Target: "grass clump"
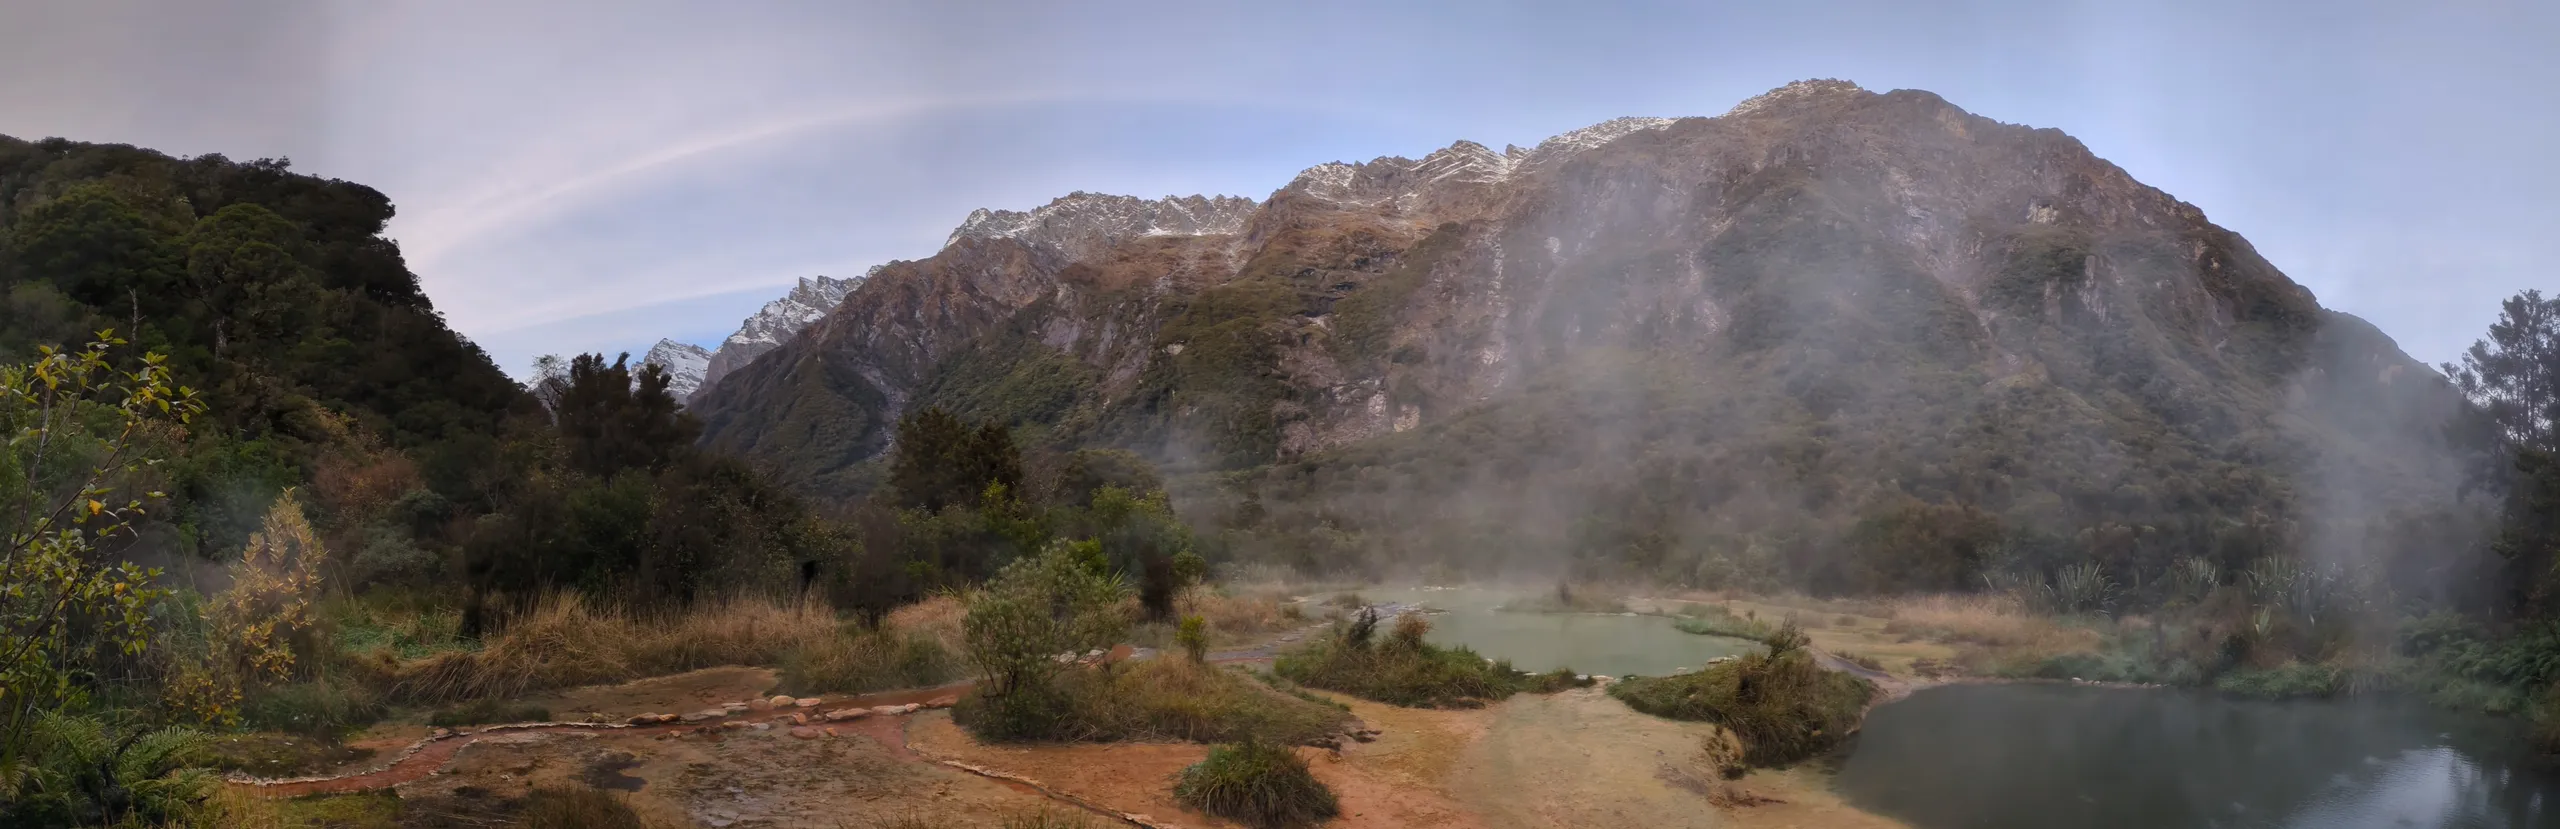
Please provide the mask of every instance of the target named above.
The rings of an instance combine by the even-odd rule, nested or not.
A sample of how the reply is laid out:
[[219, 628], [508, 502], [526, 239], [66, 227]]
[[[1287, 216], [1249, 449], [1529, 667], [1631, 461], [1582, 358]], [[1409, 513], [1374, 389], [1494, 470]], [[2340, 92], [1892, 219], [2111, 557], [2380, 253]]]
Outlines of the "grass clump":
[[552, 721], [552, 713], [546, 708], [535, 705], [517, 704], [493, 698], [482, 698], [436, 711], [429, 717], [428, 724], [439, 727], [458, 727], [474, 725]]
[[1332, 792], [1314, 777], [1306, 762], [1288, 748], [1263, 742], [1247, 742], [1214, 748], [1204, 760], [1184, 770], [1174, 789], [1175, 798], [1186, 806], [1262, 829], [1286, 829], [1313, 825], [1339, 815], [1339, 804]]
[[2347, 684], [2347, 672], [2338, 666], [2292, 662], [2272, 668], [2243, 668], [2225, 673], [2215, 679], [2214, 687], [2222, 692], [2250, 698], [2274, 700], [2329, 697], [2338, 694]]
[[958, 678], [964, 670], [959, 656], [936, 639], [922, 634], [850, 625], [840, 635], [805, 641], [782, 659], [782, 692], [798, 695], [821, 693], [860, 693], [891, 689], [940, 685]]
[[1755, 618], [1736, 615], [1726, 608], [1715, 605], [1694, 605], [1684, 611], [1687, 615], [1674, 621], [1675, 628], [1689, 634], [1761, 640], [1775, 633], [1777, 628]]
[[1513, 669], [1507, 661], [1489, 661], [1467, 647], [1440, 647], [1424, 641], [1430, 624], [1418, 614], [1401, 616], [1392, 634], [1379, 641], [1374, 633], [1379, 621], [1374, 611], [1367, 611], [1345, 623], [1332, 636], [1318, 637], [1304, 646], [1278, 655], [1273, 672], [1299, 684], [1407, 707], [1476, 707], [1525, 691], [1546, 692], [1589, 683], [1565, 671], [1535, 676]]
[[835, 614], [820, 605], [793, 605], [753, 596], [703, 603], [687, 611], [647, 615], [594, 606], [577, 594], [563, 592], [540, 599], [474, 650], [445, 652], [400, 665], [393, 680], [392, 696], [409, 702], [428, 703], [491, 697], [513, 697], [540, 690], [624, 680], [727, 664], [771, 664], [808, 642], [837, 636]]
[[529, 829], [650, 829], [650, 825], [622, 799], [601, 789], [582, 787], [538, 788], [526, 798], [519, 826]]
[[1350, 717], [1341, 707], [1259, 682], [1245, 672], [1177, 659], [1162, 659], [1104, 667], [1081, 668], [1060, 673], [1038, 701], [1038, 716], [994, 718], [988, 701], [973, 692], [954, 713], [959, 722], [984, 738], [1099, 742], [1136, 739], [1164, 739], [1203, 742], [1262, 741], [1285, 745], [1309, 743], [1341, 732]]
[[1728, 729], [1743, 742], [1743, 761], [1753, 766], [1780, 766], [1819, 754], [1853, 731], [1875, 689], [1860, 677], [1823, 670], [1815, 661], [1802, 633], [1789, 625], [1764, 640], [1768, 652], [1747, 654], [1696, 673], [1664, 677], [1631, 677], [1612, 686], [1609, 693], [1640, 712], [1672, 719], [1711, 722]]

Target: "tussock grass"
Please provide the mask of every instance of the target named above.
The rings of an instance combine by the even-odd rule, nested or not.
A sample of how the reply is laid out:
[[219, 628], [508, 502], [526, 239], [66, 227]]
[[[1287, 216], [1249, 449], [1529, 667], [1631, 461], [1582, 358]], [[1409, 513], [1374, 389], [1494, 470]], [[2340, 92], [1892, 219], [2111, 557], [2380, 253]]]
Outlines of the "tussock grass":
[[1305, 623], [1303, 611], [1293, 613], [1284, 596], [1269, 593], [1249, 594], [1225, 592], [1209, 586], [1194, 586], [1184, 591], [1176, 600], [1177, 616], [1195, 616], [1203, 619], [1212, 643], [1238, 642], [1293, 629]]
[[1890, 599], [1892, 628], [1911, 630], [1936, 639], [2017, 651], [2024, 654], [2043, 656], [2096, 649], [2103, 637], [2097, 632], [2034, 613], [2009, 596], [1970, 594], [1937, 594]]
[[930, 634], [891, 628], [875, 629], [848, 623], [838, 635], [805, 641], [782, 660], [782, 691], [796, 695], [823, 693], [861, 693], [891, 689], [941, 685], [964, 675], [961, 657]]
[[834, 613], [818, 605], [792, 606], [766, 599], [740, 598], [706, 603], [685, 611], [644, 617], [594, 606], [573, 592], [548, 595], [475, 650], [441, 653], [394, 667], [390, 680], [395, 698], [424, 703], [487, 697], [512, 697], [539, 690], [616, 681], [728, 664], [772, 664], [806, 644], [836, 636]]
[[1686, 633], [1758, 640], [1765, 638], [1776, 631], [1776, 626], [1755, 619], [1738, 616], [1720, 605], [1691, 605], [1683, 610], [1687, 615], [1674, 621], [1675, 628]]
[[1260, 829], [1287, 829], [1310, 826], [1339, 815], [1340, 809], [1335, 795], [1314, 777], [1305, 760], [1287, 748], [1259, 741], [1215, 747], [1203, 761], [1184, 770], [1174, 789], [1175, 797], [1184, 805]]
[[1672, 719], [1712, 722], [1732, 732], [1743, 744], [1742, 761], [1753, 766], [1780, 766], [1810, 757], [1830, 748], [1855, 729], [1875, 688], [1856, 676], [1823, 670], [1803, 646], [1800, 632], [1784, 630], [1770, 639], [1771, 652], [1749, 654], [1695, 673], [1663, 677], [1630, 677], [1610, 687], [1609, 693], [1640, 712]]
[[1273, 672], [1298, 684], [1407, 707], [1469, 708], [1504, 699], [1519, 691], [1550, 692], [1589, 683], [1564, 670], [1538, 675], [1517, 671], [1506, 661], [1490, 661], [1466, 647], [1445, 648], [1423, 641], [1429, 627], [1423, 616], [1402, 616], [1394, 633], [1377, 642], [1369, 632], [1375, 625], [1373, 613], [1362, 618], [1278, 656]]
[[898, 608], [887, 614], [883, 621], [885, 626], [899, 631], [932, 639], [949, 651], [956, 653], [961, 652], [964, 646], [962, 623], [966, 615], [966, 606], [957, 595], [946, 595], [933, 596]]
[[1031, 710], [994, 711], [986, 700], [973, 693], [954, 712], [957, 721], [985, 740], [1113, 741], [1135, 739], [1162, 739], [1208, 742], [1256, 740], [1286, 745], [1309, 743], [1341, 732], [1349, 720], [1346, 710], [1270, 686], [1241, 671], [1175, 659], [1157, 659], [1103, 668], [1082, 668], [1064, 672], [1043, 696], [1011, 703]]

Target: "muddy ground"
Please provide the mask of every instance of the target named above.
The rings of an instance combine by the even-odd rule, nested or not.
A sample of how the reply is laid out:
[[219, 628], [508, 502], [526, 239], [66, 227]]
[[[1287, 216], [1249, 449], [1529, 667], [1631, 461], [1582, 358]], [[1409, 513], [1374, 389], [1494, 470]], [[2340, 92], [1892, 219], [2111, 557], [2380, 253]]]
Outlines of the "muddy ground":
[[[1170, 796], [1175, 776], [1206, 753], [1206, 747], [1187, 743], [984, 745], [972, 739], [941, 710], [836, 724], [811, 737], [794, 737], [787, 728], [495, 733], [476, 739], [442, 764], [442, 772], [395, 786], [404, 801], [446, 803], [522, 796], [539, 786], [586, 785], [622, 791], [639, 812], [672, 825], [830, 829], [906, 825], [988, 827], [1043, 810], [1088, 814], [1096, 826], [1123, 825], [1079, 806], [1139, 815], [1156, 825], [1216, 829], [1234, 825], [1181, 807]], [[1900, 825], [1841, 804], [1818, 771], [1758, 772], [1736, 783], [1708, 779], [1698, 752], [1711, 727], [1636, 714], [1595, 688], [1546, 696], [1525, 695], [1485, 709], [1453, 711], [1403, 709], [1339, 697], [1381, 735], [1371, 743], [1346, 743], [1341, 750], [1302, 749], [1318, 776], [1340, 796], [1345, 815], [1328, 825], [1345, 829], [1536, 829], [1603, 826], [1684, 827], [1891, 827]], [[1035, 780], [1040, 788], [980, 776], [936, 761], [953, 761]], [[672, 708], [625, 688], [585, 696]], [[655, 682], [651, 688], [694, 688], [694, 682]]]

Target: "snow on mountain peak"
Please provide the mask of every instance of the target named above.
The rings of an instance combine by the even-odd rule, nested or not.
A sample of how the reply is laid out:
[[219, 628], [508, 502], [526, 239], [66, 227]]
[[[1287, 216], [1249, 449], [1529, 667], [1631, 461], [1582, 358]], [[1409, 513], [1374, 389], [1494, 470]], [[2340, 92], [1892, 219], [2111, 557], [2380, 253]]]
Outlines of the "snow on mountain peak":
[[661, 366], [672, 377], [668, 390], [677, 401], [684, 401], [702, 385], [712, 355], [710, 351], [698, 346], [663, 338], [646, 353], [642, 364]]
[[1232, 196], [1168, 196], [1156, 199], [1078, 191], [1028, 211], [977, 209], [946, 240], [946, 247], [966, 239], [1010, 238], [1076, 253], [1135, 237], [1170, 235], [1230, 235], [1240, 233], [1245, 220], [1259, 204], [1256, 200]]
[[1784, 103], [1843, 93], [1862, 93], [1867, 90], [1852, 82], [1835, 79], [1811, 79], [1794, 81], [1738, 103], [1724, 117], [1744, 116]]

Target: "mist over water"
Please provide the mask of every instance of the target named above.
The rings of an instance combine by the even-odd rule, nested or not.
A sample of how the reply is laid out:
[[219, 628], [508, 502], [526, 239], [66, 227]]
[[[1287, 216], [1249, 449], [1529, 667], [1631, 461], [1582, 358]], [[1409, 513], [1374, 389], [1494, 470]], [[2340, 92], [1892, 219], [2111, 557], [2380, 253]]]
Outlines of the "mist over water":
[[1929, 689], [1873, 712], [1838, 774], [1838, 787], [1854, 804], [1930, 829], [2022, 829], [2057, 826], [2136, 829], [2382, 829], [2522, 829], [2560, 824], [2560, 773], [2532, 764], [2514, 721], [2451, 714], [2404, 704], [2344, 702], [2251, 702], [2193, 692], [2038, 685], [1968, 685]]

